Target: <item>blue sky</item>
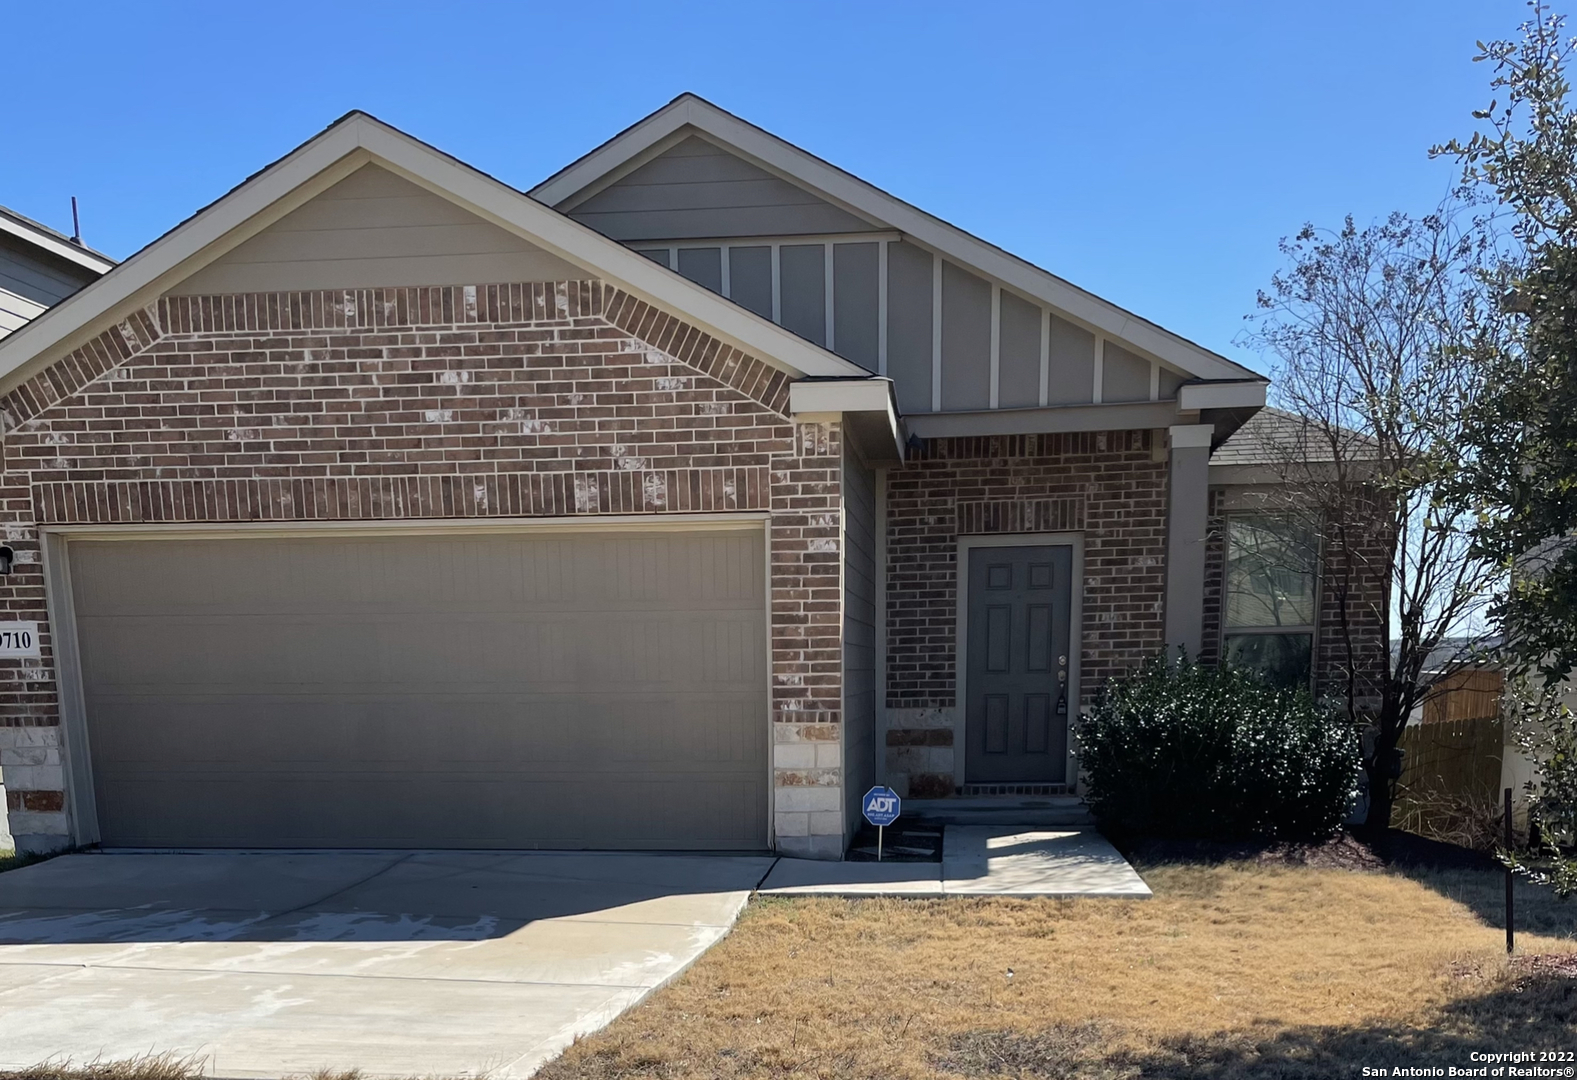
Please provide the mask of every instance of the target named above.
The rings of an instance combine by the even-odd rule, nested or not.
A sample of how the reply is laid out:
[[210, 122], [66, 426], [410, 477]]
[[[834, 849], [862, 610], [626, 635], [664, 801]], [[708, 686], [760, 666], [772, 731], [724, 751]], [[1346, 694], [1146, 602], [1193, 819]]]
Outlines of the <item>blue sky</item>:
[[1489, 71], [1471, 62], [1475, 39], [1512, 36], [1528, 10], [1520, 0], [1334, 0], [1296, 4], [1232, 2], [1036, 3], [467, 3], [322, 3], [10, 5], [7, 32], [31, 47], [7, 49], [7, 84], [38, 92], [9, 109], [0, 167], [0, 204], [68, 231], [70, 195], [79, 197], [86, 242], [123, 258], [353, 107], [366, 110], [518, 187], [527, 188], [684, 90], [692, 90], [915, 204], [1206, 346], [1264, 368], [1234, 341], [1278, 259], [1275, 242], [1309, 219], [1320, 225], [1433, 207], [1453, 182], [1456, 167], [1427, 158], [1429, 144], [1471, 131], [1470, 110], [1487, 104]]

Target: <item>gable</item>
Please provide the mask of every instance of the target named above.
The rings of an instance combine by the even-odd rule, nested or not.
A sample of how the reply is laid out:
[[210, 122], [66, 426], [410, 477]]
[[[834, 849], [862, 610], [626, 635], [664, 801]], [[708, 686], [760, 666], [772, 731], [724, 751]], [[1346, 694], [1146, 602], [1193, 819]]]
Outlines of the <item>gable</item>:
[[[533, 197], [584, 221], [671, 269], [878, 373], [894, 377], [903, 411], [977, 415], [1073, 405], [1092, 423], [1118, 423], [1110, 412], [1099, 418], [1084, 406], [1122, 409], [1122, 424], [1164, 427], [1177, 412], [1262, 407], [1267, 380], [1253, 371], [1119, 307], [913, 206], [688, 92], [620, 133], [530, 190]], [[748, 197], [722, 201], [723, 179], [683, 186], [651, 166], [677, 158], [676, 151], [713, 161], [738, 160], [757, 178], [768, 177], [832, 208], [839, 217], [795, 233], [791, 222], [751, 225]], [[887, 318], [876, 319], [877, 342], [852, 341], [841, 329], [848, 310], [838, 296], [837, 254], [858, 241], [878, 244]], [[824, 304], [807, 303], [803, 312], [783, 294], [783, 249], [804, 244], [824, 246]], [[1085, 422], [1037, 414], [996, 418], [992, 430], [1020, 430], [1023, 425]], [[766, 247], [771, 246], [771, 296], [759, 282]], [[731, 282], [742, 256], [748, 264], [742, 286]], [[869, 314], [861, 310], [855, 320], [868, 329]], [[633, 193], [615, 193], [643, 186], [638, 206]], [[1106, 365], [1106, 344], [1112, 344], [1110, 371]], [[653, 224], [659, 209], [668, 220]]]
[[721, 237], [824, 235], [868, 231], [878, 227], [706, 140], [690, 135], [589, 198], [564, 208], [569, 216], [618, 241]]
[[172, 288], [169, 295], [193, 295], [525, 281], [562, 281], [585, 277], [585, 271], [474, 215], [458, 205], [374, 164], [367, 164]]

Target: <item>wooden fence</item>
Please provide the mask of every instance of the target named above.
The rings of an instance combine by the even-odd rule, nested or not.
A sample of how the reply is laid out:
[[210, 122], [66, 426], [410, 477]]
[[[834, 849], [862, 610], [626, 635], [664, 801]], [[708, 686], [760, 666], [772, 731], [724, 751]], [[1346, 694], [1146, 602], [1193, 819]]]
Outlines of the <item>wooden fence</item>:
[[1405, 753], [1394, 822], [1400, 828], [1471, 847], [1493, 846], [1500, 813], [1500, 789], [1504, 726], [1498, 715], [1439, 720], [1412, 724], [1403, 733], [1399, 744]]

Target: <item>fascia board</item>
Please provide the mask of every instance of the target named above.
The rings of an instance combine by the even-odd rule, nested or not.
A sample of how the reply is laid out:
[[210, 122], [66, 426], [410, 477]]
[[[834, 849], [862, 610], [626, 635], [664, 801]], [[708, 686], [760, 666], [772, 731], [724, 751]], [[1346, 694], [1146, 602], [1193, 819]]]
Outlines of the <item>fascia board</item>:
[[6, 213], [0, 213], [0, 230], [18, 238], [57, 257], [101, 274], [105, 273], [116, 265], [113, 261], [100, 256], [74, 244], [32, 227]]
[[686, 95], [651, 115], [535, 188], [531, 195], [550, 205], [558, 205], [687, 124], [776, 173], [810, 187], [858, 215], [903, 232], [923, 246], [994, 278], [1011, 288], [1059, 310], [1093, 330], [1126, 343], [1196, 378], [1234, 380], [1259, 377], [1256, 373], [1172, 333], [945, 222], [693, 95]]
[[1164, 401], [1086, 405], [1071, 405], [967, 412], [911, 414], [904, 418], [909, 432], [924, 438], [1075, 432], [1165, 428], [1181, 422], [1175, 403]]
[[813, 413], [885, 411], [891, 407], [891, 380], [879, 378], [868, 378], [861, 380], [800, 381], [790, 385], [790, 413]]
[[356, 124], [346, 121], [321, 134], [256, 177], [192, 217], [100, 278], [0, 342], [0, 393], [9, 391], [42, 367], [158, 297], [169, 286], [196, 271], [366, 162], [358, 152]]
[[508, 186], [368, 117], [358, 121], [364, 129], [362, 145], [381, 163], [488, 220], [662, 308], [678, 312], [755, 357], [799, 376], [868, 378], [870, 373], [716, 294]]
[[686, 125], [691, 98], [681, 96], [623, 131], [528, 191], [529, 196], [548, 206], [557, 207], [613, 174]]
[[1265, 406], [1268, 381], [1252, 381], [1185, 384], [1179, 388], [1178, 406], [1181, 410], [1188, 411], [1231, 408], [1260, 407]]

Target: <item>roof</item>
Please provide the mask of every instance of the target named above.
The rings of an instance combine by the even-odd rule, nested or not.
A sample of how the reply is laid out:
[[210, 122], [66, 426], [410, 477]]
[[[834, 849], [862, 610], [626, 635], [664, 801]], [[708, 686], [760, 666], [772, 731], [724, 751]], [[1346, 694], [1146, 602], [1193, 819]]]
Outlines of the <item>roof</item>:
[[[1288, 460], [1290, 453], [1308, 445], [1308, 422], [1292, 413], [1268, 406], [1253, 415], [1211, 455], [1211, 465], [1271, 465]], [[1331, 461], [1334, 456], [1327, 450], [1318, 448], [1312, 456], [1306, 455], [1302, 459], [1310, 461]]]
[[5, 393], [67, 353], [156, 299], [163, 292], [362, 166], [373, 162], [455, 203], [484, 220], [513, 233], [660, 308], [677, 312], [710, 334], [794, 375], [869, 380], [871, 373], [682, 277], [511, 187], [364, 112], [354, 111], [164, 234], [93, 283], [0, 341], [0, 393]]
[[104, 274], [117, 265], [115, 260], [49, 227], [0, 205], [0, 232], [19, 238], [57, 257], [99, 274]]
[[698, 134], [780, 176], [805, 186], [853, 213], [896, 229], [960, 264], [974, 268], [1112, 338], [1134, 345], [1198, 379], [1268, 384], [1266, 377], [1134, 314], [918, 208], [689, 92], [634, 124], [532, 189], [531, 196], [559, 209], [570, 209], [691, 134]]

